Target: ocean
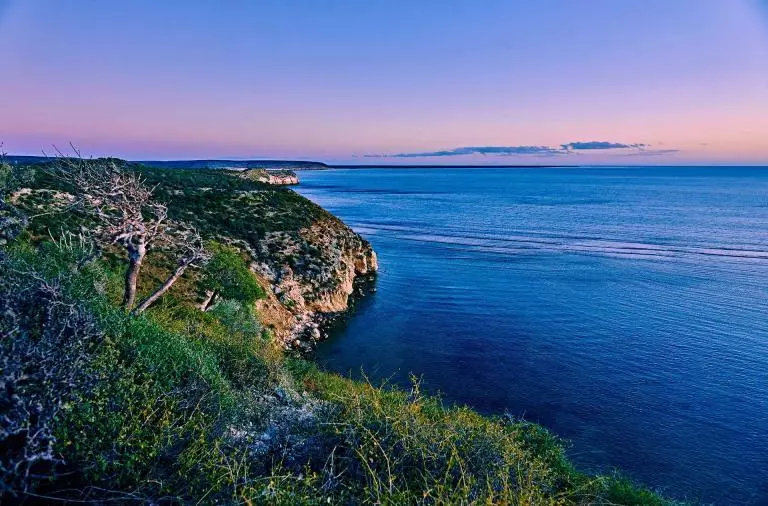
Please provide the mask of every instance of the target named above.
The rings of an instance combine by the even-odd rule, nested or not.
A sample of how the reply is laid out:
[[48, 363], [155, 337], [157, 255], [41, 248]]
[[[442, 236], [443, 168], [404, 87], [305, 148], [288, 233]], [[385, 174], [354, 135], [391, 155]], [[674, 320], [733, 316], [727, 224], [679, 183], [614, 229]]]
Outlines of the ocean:
[[509, 414], [542, 424], [570, 442], [568, 453], [582, 471], [609, 472], [616, 469], [671, 496], [721, 504], [768, 504], [768, 168], [732, 167], [587, 167], [563, 168], [338, 169], [301, 172], [297, 191], [335, 214], [372, 243], [381, 263], [375, 293], [363, 300], [317, 349], [317, 362], [343, 374], [408, 386], [410, 372], [422, 377], [427, 391], [440, 392], [446, 402], [467, 404], [486, 414]]

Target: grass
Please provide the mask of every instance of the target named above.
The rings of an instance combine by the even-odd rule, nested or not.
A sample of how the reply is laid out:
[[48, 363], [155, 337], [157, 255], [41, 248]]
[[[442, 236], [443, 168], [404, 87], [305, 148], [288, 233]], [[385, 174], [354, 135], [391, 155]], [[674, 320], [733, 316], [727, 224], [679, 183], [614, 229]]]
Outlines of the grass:
[[[423, 394], [416, 379], [410, 390], [380, 388], [323, 371], [310, 362], [285, 358], [273, 343], [259, 336], [229, 329], [213, 314], [176, 303], [162, 305], [139, 317], [130, 317], [111, 301], [119, 292], [120, 273], [104, 261], [74, 279], [67, 289], [94, 313], [105, 339], [90, 361], [87, 375], [98, 380], [72, 395], [56, 418], [56, 451], [67, 464], [36, 485], [37, 494], [56, 497], [143, 500], [163, 498], [186, 502], [217, 502], [287, 504], [351, 503], [356, 504], [665, 504], [656, 494], [616, 476], [585, 476], [567, 461], [561, 441], [540, 426], [519, 420], [481, 416], [467, 407], [446, 406], [437, 398]], [[68, 261], [47, 244], [45, 257], [30, 245], [11, 250], [13, 262], [44, 262], [38, 271], [55, 278], [57, 270], [67, 270]], [[100, 294], [83, 300], [86, 285], [99, 279]]]

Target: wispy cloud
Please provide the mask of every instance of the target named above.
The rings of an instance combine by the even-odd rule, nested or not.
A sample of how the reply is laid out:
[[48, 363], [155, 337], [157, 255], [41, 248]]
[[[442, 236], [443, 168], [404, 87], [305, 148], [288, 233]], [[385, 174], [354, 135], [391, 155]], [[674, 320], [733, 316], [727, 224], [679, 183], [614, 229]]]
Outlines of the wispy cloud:
[[626, 156], [649, 156], [668, 155], [678, 153], [681, 151], [678, 149], [643, 149], [645, 150], [626, 153], [623, 154]]
[[[393, 154], [368, 154], [363, 156], [371, 158], [407, 158], [430, 157], [442, 157], [476, 155], [509, 156], [549, 156], [577, 154], [581, 151], [604, 150], [612, 150], [628, 152], [634, 154], [650, 153], [650, 145], [641, 143], [630, 144], [605, 141], [589, 141], [587, 142], [572, 142], [555, 146], [472, 146], [434, 151], [401, 153]], [[668, 152], [673, 152], [677, 150], [662, 150]], [[655, 152], [651, 154], [663, 154]]]
[[450, 156], [473, 155], [498, 155], [502, 156], [519, 155], [554, 155], [563, 153], [562, 149], [544, 146], [478, 146], [476, 147], [461, 147], [448, 150], [435, 151], [391, 154], [369, 154], [364, 156], [369, 157], [390, 157], [399, 158], [422, 157], [437, 157]]
[[649, 146], [641, 143], [630, 144], [602, 141], [591, 141], [589, 142], [573, 142], [566, 144], [562, 144], [561, 147], [564, 150], [597, 150], [620, 149], [631, 149], [642, 150]]

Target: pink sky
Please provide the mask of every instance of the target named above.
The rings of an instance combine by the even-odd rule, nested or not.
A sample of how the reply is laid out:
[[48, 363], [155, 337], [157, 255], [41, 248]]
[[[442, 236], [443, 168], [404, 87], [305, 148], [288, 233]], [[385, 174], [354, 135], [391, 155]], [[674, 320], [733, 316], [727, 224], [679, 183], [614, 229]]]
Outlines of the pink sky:
[[[346, 163], [564, 163], [568, 164], [709, 163], [768, 163], [768, 22], [766, 2], [755, 0], [697, 0], [626, 2], [552, 0], [526, 5], [500, 0], [486, 3], [426, 1], [415, 6], [412, 2], [361, 3], [332, 0], [320, 7], [314, 2], [236, 2], [223, 9], [206, 2], [158, 7], [155, 2], [112, 3], [0, 0], [0, 54], [4, 55], [0, 94], [0, 139], [11, 154], [34, 154], [73, 142], [86, 153], [140, 159], [238, 157], [303, 158]], [[567, 154], [461, 155], [470, 147], [558, 146], [575, 142], [645, 144], [644, 148], [569, 150]]]

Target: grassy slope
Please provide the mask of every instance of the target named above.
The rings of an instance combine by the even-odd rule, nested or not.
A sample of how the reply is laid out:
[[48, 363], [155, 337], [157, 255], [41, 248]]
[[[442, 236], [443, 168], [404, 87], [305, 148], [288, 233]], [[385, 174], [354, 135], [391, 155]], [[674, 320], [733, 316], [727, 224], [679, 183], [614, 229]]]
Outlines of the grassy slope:
[[[104, 340], [91, 354], [82, 375], [96, 379], [75, 390], [55, 418], [56, 452], [67, 463], [56, 468], [54, 481], [38, 480], [35, 494], [129, 500], [166, 498], [188, 502], [281, 503], [285, 504], [356, 503], [653, 504], [664, 503], [657, 495], [616, 476], [589, 477], [575, 470], [565, 457], [562, 444], [542, 427], [521, 421], [481, 416], [466, 407], [444, 406], [438, 399], [420, 394], [417, 381], [410, 391], [375, 387], [322, 371], [309, 362], [287, 358], [269, 339], [219, 315], [197, 311], [193, 303], [198, 287], [192, 280], [177, 286], [159, 305], [140, 318], [127, 317], [119, 308], [121, 265], [108, 257], [65, 279], [65, 296], [94, 316]], [[233, 181], [220, 174], [147, 171], [147, 177], [164, 185], [159, 190], [174, 200], [171, 208], [177, 216], [192, 219], [208, 233], [229, 234], [303, 226], [325, 212], [288, 190], [273, 190], [253, 182]], [[21, 244], [10, 247], [9, 264], [32, 266], [49, 279], [71, 271], [72, 257], [46, 243], [36, 246]], [[174, 194], [188, 183], [192, 177], [196, 186], [241, 191], [263, 190], [257, 208], [237, 208], [213, 191]], [[63, 223], [44, 216], [30, 227], [40, 237], [43, 227]], [[150, 269], [160, 279], [165, 268], [160, 257]]]

